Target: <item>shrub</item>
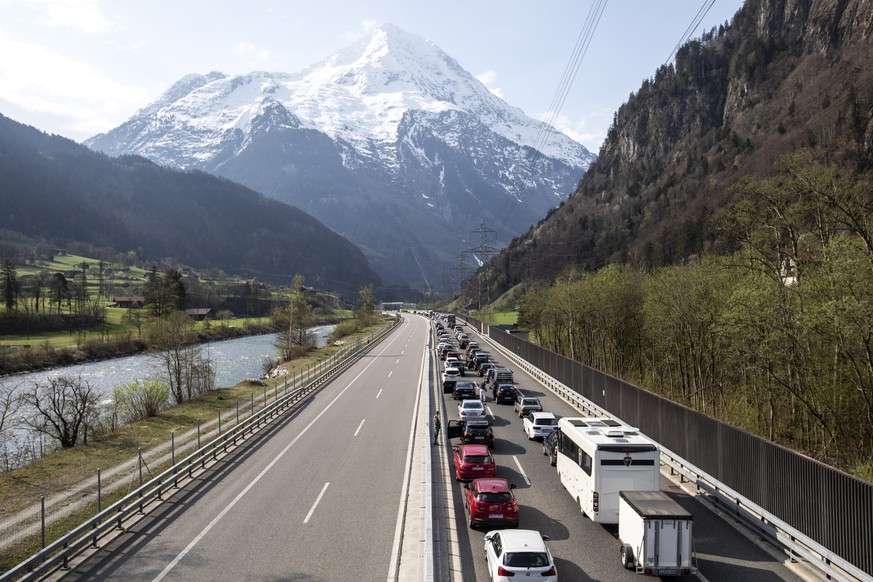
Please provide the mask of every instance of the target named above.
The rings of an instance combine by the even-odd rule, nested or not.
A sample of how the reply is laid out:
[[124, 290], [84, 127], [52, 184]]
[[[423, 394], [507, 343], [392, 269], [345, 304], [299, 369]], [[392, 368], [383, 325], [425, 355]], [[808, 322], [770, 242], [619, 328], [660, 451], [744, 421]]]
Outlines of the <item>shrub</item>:
[[140, 420], [154, 416], [167, 407], [169, 400], [169, 388], [166, 383], [154, 378], [148, 378], [144, 380], [137, 380], [115, 387], [113, 391], [113, 396], [116, 402], [118, 413], [122, 421], [126, 423]]

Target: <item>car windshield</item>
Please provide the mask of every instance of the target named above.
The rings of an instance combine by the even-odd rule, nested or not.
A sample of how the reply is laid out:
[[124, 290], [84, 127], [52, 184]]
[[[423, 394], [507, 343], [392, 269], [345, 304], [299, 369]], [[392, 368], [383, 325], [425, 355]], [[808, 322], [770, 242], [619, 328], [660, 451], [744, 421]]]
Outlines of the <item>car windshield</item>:
[[492, 503], [504, 503], [509, 502], [513, 499], [511, 493], [507, 492], [480, 492], [477, 496], [477, 501]]
[[473, 400], [475, 401], [465, 401], [462, 406], [466, 409], [482, 409], [483, 407], [481, 403], [482, 402], [477, 401]]
[[523, 405], [537, 405], [538, 403], [539, 402], [535, 399], [524, 399], [523, 401]]
[[464, 458], [464, 462], [469, 463], [473, 463], [477, 464], [488, 463], [490, 462], [490, 457], [486, 455], [485, 456], [475, 455], [468, 455]]
[[536, 423], [540, 425], [549, 426], [553, 426], [557, 424], [557, 420], [553, 418], [542, 418], [537, 420], [536, 419]]
[[545, 567], [549, 565], [548, 554], [541, 552], [507, 552], [505, 559], [505, 565], [513, 567]]

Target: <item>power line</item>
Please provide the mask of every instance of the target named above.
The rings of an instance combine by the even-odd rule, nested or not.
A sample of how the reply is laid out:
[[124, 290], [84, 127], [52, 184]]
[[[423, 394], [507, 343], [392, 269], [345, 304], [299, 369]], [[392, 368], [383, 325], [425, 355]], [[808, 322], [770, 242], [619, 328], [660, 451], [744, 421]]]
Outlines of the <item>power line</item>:
[[700, 24], [714, 4], [716, 0], [704, 0], [704, 2], [692, 21], [688, 26], [680, 39], [674, 47], [669, 56], [665, 62], [665, 65], [669, 64], [678, 51], [681, 46], [684, 45]]
[[520, 184], [515, 193], [510, 192], [510, 197], [504, 205], [504, 209], [498, 214], [499, 230], [504, 230], [514, 209], [519, 201], [533, 175], [536, 164], [542, 155], [541, 151], [547, 142], [564, 104], [599, 23], [608, 0], [595, 0], [590, 9], [583, 26], [549, 107], [549, 114], [546, 120], [540, 126], [536, 137], [526, 158], [526, 170]]

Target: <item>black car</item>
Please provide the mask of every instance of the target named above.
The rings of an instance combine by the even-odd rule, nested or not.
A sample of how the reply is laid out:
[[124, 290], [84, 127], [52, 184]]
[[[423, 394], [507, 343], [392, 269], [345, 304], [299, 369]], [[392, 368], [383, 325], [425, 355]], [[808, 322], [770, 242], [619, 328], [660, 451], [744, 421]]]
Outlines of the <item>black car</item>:
[[513, 403], [515, 400], [517, 391], [514, 385], [508, 384], [498, 384], [493, 387], [492, 393], [495, 403]]
[[550, 466], [556, 466], [557, 460], [557, 441], [560, 431], [556, 430], [543, 439], [543, 454], [549, 456]]
[[493, 431], [487, 420], [459, 420], [461, 421], [449, 420], [448, 434], [449, 438], [459, 438], [463, 444], [483, 444], [488, 446], [489, 450], [494, 450], [494, 436]]
[[476, 398], [476, 393], [477, 387], [474, 381], [464, 380], [457, 379], [452, 390], [453, 399], [458, 400], [471, 399]]

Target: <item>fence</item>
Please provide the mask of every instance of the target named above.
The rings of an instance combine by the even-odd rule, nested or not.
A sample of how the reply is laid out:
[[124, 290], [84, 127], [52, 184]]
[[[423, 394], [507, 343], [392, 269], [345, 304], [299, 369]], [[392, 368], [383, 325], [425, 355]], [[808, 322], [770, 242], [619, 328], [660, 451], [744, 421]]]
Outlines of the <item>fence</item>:
[[[228, 452], [232, 448], [256, 433], [260, 428], [292, 407], [354, 362], [394, 328], [400, 319], [396, 318], [378, 332], [347, 347], [310, 370], [310, 375], [298, 378], [301, 386], [288, 392], [286, 384], [281, 396], [277, 385], [271, 404], [268, 392], [264, 393], [263, 407], [255, 412], [253, 400], [250, 417], [236, 421], [235, 425], [222, 430], [220, 417], [215, 431], [201, 436], [199, 426], [196, 435], [196, 450], [180, 461], [176, 462], [177, 442], [169, 443], [172, 465], [150, 480], [143, 482], [141, 454], [133, 462], [134, 471], [139, 474], [138, 487], [105, 509], [100, 508], [99, 500], [97, 513], [57, 539], [46, 544], [46, 520], [44, 499], [31, 511], [23, 511], [22, 515], [32, 520], [35, 530], [29, 534], [41, 536], [43, 549], [0, 576], [0, 582], [11, 580], [33, 580], [58, 567], [66, 568], [71, 558], [90, 546], [95, 548], [100, 540], [115, 531], [122, 530], [128, 522], [141, 516], [150, 504], [162, 500], [163, 496]], [[96, 501], [103, 495], [99, 471], [92, 494]], [[81, 487], [69, 496], [76, 497], [83, 494]], [[201, 447], [201, 437], [209, 441]], [[71, 510], [63, 509], [59, 513], [68, 514]]]
[[693, 410], [574, 361], [472, 318], [466, 318], [482, 333], [522, 360], [551, 377], [577, 396], [640, 430], [666, 449], [676, 469], [684, 472], [738, 516], [746, 521], [760, 533], [787, 548], [793, 553], [811, 561], [829, 576], [843, 580], [858, 579], [873, 580], [873, 485], [860, 480], [805, 456], [701, 414]]

